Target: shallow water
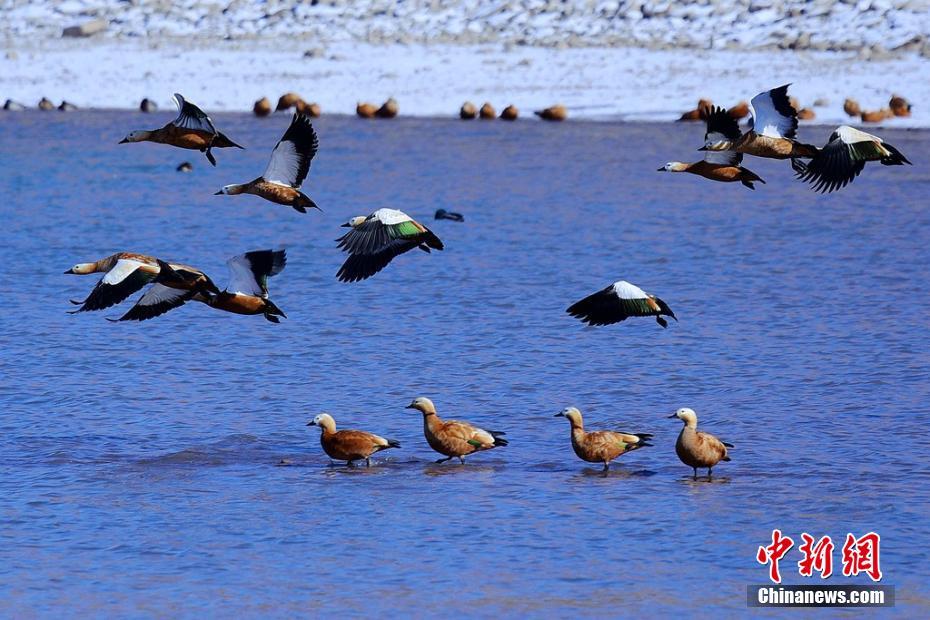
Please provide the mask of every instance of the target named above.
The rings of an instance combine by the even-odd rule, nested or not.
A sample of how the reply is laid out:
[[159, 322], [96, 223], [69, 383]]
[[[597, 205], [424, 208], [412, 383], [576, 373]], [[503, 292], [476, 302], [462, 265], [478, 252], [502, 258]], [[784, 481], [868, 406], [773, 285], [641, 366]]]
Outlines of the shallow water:
[[[930, 366], [927, 297], [930, 281], [928, 133], [884, 130], [882, 134], [918, 164], [894, 169], [871, 164], [851, 188], [823, 197], [794, 181], [787, 163], [751, 160], [746, 164], [769, 182], [755, 190], [654, 171], [667, 160], [697, 158], [703, 128], [696, 125], [492, 123], [401, 119], [386, 123], [328, 116], [316, 122], [322, 146], [305, 189], [325, 211], [305, 215], [250, 197], [212, 196], [222, 185], [256, 178], [289, 119], [218, 114], [217, 125], [248, 150], [219, 150], [214, 170], [199, 153], [150, 144], [116, 145], [130, 129], [161, 126], [171, 113], [0, 114], [4, 289], [0, 362], [0, 614], [161, 616], [334, 614], [369, 615], [374, 610], [422, 615], [531, 616], [667, 614], [686, 606], [715, 614], [745, 614], [746, 585], [766, 581], [754, 554], [776, 526], [799, 541], [801, 531], [837, 539], [874, 530], [882, 534], [883, 583], [897, 586], [897, 611], [916, 617], [930, 613], [930, 469], [926, 464]], [[270, 282], [272, 297], [289, 317], [278, 325], [193, 304], [143, 324], [109, 324], [129, 306], [71, 316], [67, 299], [86, 296], [96, 278], [61, 275], [69, 266], [126, 249], [193, 263], [224, 282], [227, 256], [279, 244], [288, 248], [288, 267]], [[446, 242], [446, 252], [404, 254], [372, 280], [346, 286], [333, 277], [344, 257], [333, 244], [345, 219], [386, 206], [402, 209], [428, 225]], [[511, 446], [440, 467], [422, 437], [420, 416], [403, 408], [418, 394], [432, 397], [441, 413], [507, 431]], [[622, 277], [665, 299], [681, 320], [663, 331], [651, 318], [587, 329], [563, 312], [570, 303]], [[606, 477], [571, 453], [567, 422], [552, 415], [571, 403], [582, 409], [589, 429], [613, 426], [655, 434], [654, 447], [622, 457]], [[363, 428], [402, 441], [371, 469], [330, 468], [308, 419], [330, 411], [341, 427]], [[673, 451], [680, 423], [666, 417], [681, 405], [696, 409], [703, 428], [737, 445], [711, 482], [694, 482]], [[464, 212], [464, 224], [430, 219], [438, 207]], [[781, 564], [787, 582], [798, 582], [796, 548]], [[831, 129], [803, 127], [803, 138], [819, 144]], [[185, 159], [195, 164], [191, 175], [173, 171]], [[829, 583], [868, 582], [835, 576]]]

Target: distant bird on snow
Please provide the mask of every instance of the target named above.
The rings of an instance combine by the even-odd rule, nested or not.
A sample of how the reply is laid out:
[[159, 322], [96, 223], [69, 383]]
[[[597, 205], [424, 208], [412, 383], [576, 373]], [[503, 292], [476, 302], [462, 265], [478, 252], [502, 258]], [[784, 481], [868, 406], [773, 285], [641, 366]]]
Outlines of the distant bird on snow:
[[569, 314], [592, 326], [606, 325], [621, 322], [632, 316], [654, 316], [658, 324], [665, 328], [669, 325], [662, 315], [678, 320], [667, 304], [657, 297], [649, 294], [631, 283], [622, 280], [614, 283], [604, 289], [577, 302], [566, 310]]
[[443, 243], [434, 233], [402, 211], [392, 209], [382, 208], [367, 216], [356, 216], [341, 226], [352, 229], [337, 240], [339, 248], [351, 254], [337, 273], [337, 278], [343, 282], [354, 282], [371, 277], [386, 267], [396, 256], [417, 248], [429, 253], [431, 249], [444, 250]]

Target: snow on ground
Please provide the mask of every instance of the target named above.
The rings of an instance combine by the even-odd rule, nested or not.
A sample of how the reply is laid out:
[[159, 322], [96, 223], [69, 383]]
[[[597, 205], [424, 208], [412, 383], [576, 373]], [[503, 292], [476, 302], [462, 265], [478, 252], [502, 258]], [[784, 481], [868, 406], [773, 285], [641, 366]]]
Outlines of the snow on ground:
[[930, 59], [916, 54], [904, 54], [884, 60], [861, 61], [855, 53], [802, 51], [662, 50], [587, 47], [566, 49], [492, 44], [376, 45], [346, 41], [327, 44], [325, 52], [305, 56], [306, 42], [284, 38], [277, 40], [153, 41], [149, 39], [51, 39], [0, 47], [0, 100], [10, 98], [32, 107], [42, 97], [73, 102], [80, 107], [136, 108], [143, 97], [151, 97], [163, 108], [171, 108], [171, 93], [179, 92], [208, 110], [250, 110], [254, 100], [266, 95], [274, 102], [280, 94], [292, 90], [321, 105], [324, 113], [353, 114], [357, 100], [379, 103], [389, 96], [398, 98], [402, 115], [455, 116], [463, 101], [490, 102], [499, 110], [513, 102], [527, 118], [531, 111], [559, 101], [567, 106], [571, 118], [643, 120], [672, 120], [703, 96], [727, 107], [762, 90], [792, 82], [791, 92], [805, 107], [822, 98], [828, 104], [814, 108], [819, 123], [853, 122], [841, 110], [847, 96], [857, 98], [865, 110], [886, 107], [892, 92], [902, 94], [915, 102], [912, 118], [885, 121], [892, 126], [930, 126]]

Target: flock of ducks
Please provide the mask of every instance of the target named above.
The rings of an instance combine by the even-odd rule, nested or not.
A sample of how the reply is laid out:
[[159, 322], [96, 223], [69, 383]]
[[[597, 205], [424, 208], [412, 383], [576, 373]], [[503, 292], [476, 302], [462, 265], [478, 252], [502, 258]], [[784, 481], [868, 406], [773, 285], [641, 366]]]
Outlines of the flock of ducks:
[[[405, 408], [419, 411], [422, 415], [424, 436], [431, 449], [444, 456], [435, 462], [442, 463], [456, 458], [464, 465], [466, 456], [508, 445], [505, 432], [484, 429], [465, 421], [439, 419], [434, 402], [425, 397], [417, 397]], [[586, 462], [602, 464], [605, 472], [610, 468], [610, 462], [625, 454], [651, 445], [652, 434], [614, 431], [585, 431], [581, 412], [576, 407], [567, 407], [554, 416], [567, 418], [570, 424], [570, 439], [572, 448], [577, 457]], [[337, 430], [334, 418], [329, 413], [321, 413], [308, 422], [307, 426], [318, 426], [321, 430], [320, 440], [323, 451], [333, 461], [345, 461], [349, 467], [357, 461], [364, 461], [370, 468], [372, 455], [384, 450], [401, 447], [400, 442], [361, 430]], [[697, 430], [697, 415], [690, 408], [681, 408], [669, 417], [681, 420], [684, 424], [675, 445], [676, 454], [682, 462], [693, 469], [693, 480], [698, 478], [698, 468], [706, 468], [708, 481], [712, 476], [712, 468], [722, 461], [729, 461], [728, 450], [733, 445], [721, 441], [714, 436]]]
[[657, 170], [671, 172], [686, 172], [719, 182], [739, 182], [750, 189], [755, 189], [754, 182], [766, 183], [757, 174], [742, 166], [743, 155], [782, 160], [789, 159], [797, 178], [810, 184], [814, 190], [826, 193], [845, 187], [859, 175], [867, 162], [877, 161], [886, 166], [911, 163], [900, 151], [877, 136], [843, 125], [835, 129], [823, 147], [802, 143], [797, 139], [798, 113], [787, 94], [789, 84], [757, 94], [748, 105], [749, 126], [745, 133], [739, 129], [738, 120], [741, 110], [726, 110], [703, 101], [698, 110], [707, 123], [704, 145], [698, 150], [705, 152], [704, 159], [695, 163], [669, 162]]
[[[850, 183], [870, 160], [893, 166], [910, 163], [896, 148], [873, 135], [845, 126], [838, 127], [822, 148], [797, 141], [798, 113], [787, 95], [787, 85], [758, 94], [746, 106], [750, 126], [745, 133], [737, 126], [742, 106], [728, 110], [702, 102], [698, 112], [707, 123], [702, 161], [692, 163], [670, 162], [658, 170], [691, 173], [719, 182], [739, 182], [751, 189], [763, 179], [740, 164], [744, 155], [789, 160], [798, 177], [820, 191], [832, 191]], [[284, 249], [249, 251], [228, 260], [229, 284], [221, 291], [203, 269], [143, 254], [122, 252], [91, 262], [75, 264], [66, 274], [104, 274], [84, 300], [71, 302], [79, 307], [73, 313], [104, 310], [149, 286], [132, 307], [116, 321], [149, 320], [193, 301], [230, 313], [261, 316], [274, 323], [287, 316], [270, 298], [266, 280], [282, 272], [288, 260]], [[290, 92], [279, 99], [277, 110], [296, 109], [290, 125], [277, 143], [263, 174], [250, 182], [225, 185], [216, 195], [250, 194], [304, 213], [319, 206], [301, 190], [320, 144], [310, 119], [319, 115], [319, 108]], [[335, 242], [348, 256], [336, 275], [341, 282], [357, 282], [374, 276], [399, 256], [417, 248], [427, 253], [445, 249], [437, 234], [398, 209], [380, 208], [370, 214], [355, 216], [341, 226], [350, 229]], [[666, 317], [679, 320], [665, 301], [622, 279], [570, 305], [566, 313], [591, 326], [606, 326], [634, 317], [653, 317], [661, 327], [668, 328]], [[152, 142], [202, 152], [214, 167], [217, 163], [212, 149], [244, 148], [218, 130], [209, 115], [177, 93], [178, 117], [159, 129], [131, 131], [120, 143]], [[430, 448], [443, 455], [442, 462], [508, 445], [504, 432], [486, 430], [464, 421], [441, 421], [431, 400], [420, 396], [407, 407], [422, 413], [424, 433]], [[584, 461], [603, 464], [605, 469], [619, 456], [651, 445], [652, 434], [585, 430], [580, 410], [570, 406], [556, 415], [569, 419], [573, 451]], [[401, 446], [398, 442], [363, 431], [337, 430], [334, 418], [324, 412], [308, 424], [320, 426], [322, 448], [333, 460], [370, 462], [372, 454]], [[708, 479], [715, 464], [728, 460], [728, 444], [697, 430], [697, 415], [684, 407], [671, 416], [684, 422], [676, 444], [676, 454], [697, 475], [698, 468], [708, 468]], [[398, 113], [397, 101], [390, 99], [381, 106], [359, 103], [359, 116], [390, 118]], [[496, 112], [489, 103], [477, 110], [467, 101], [460, 113], [461, 118], [495, 118]], [[562, 105], [537, 112], [543, 119], [560, 120], [567, 116]], [[434, 218], [463, 222], [464, 216], [439, 209]], [[270, 113], [270, 102], [256, 101], [256, 114]], [[501, 116], [516, 119], [517, 109], [509, 105]]]

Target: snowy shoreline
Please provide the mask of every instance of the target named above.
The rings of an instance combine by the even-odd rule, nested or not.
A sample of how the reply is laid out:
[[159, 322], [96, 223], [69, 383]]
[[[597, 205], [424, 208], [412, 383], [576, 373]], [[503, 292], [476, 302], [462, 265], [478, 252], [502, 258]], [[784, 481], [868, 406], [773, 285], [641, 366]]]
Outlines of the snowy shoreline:
[[894, 92], [914, 101], [913, 117], [889, 119], [883, 124], [894, 127], [930, 127], [930, 106], [923, 105], [930, 97], [930, 59], [915, 53], [864, 62], [855, 53], [787, 50], [757, 51], [583, 47], [566, 49], [490, 44], [483, 45], [330, 43], [307, 54], [307, 41], [290, 39], [217, 40], [83, 39], [44, 39], [0, 46], [0, 100], [12, 99], [33, 108], [41, 97], [72, 102], [82, 108], [136, 109], [144, 96], [154, 99], [162, 109], [171, 109], [171, 93], [180, 91], [206, 109], [216, 111], [250, 111], [255, 100], [265, 95], [274, 102], [283, 92], [294, 91], [321, 105], [324, 113], [353, 114], [357, 100], [379, 103], [390, 95], [398, 99], [403, 116], [454, 117], [463, 101], [490, 102], [499, 110], [513, 102], [525, 118], [532, 118], [532, 111], [558, 102], [567, 105], [571, 119], [670, 121], [692, 107], [701, 96], [728, 107], [765, 89], [791, 82], [791, 93], [806, 107], [818, 100], [826, 104], [814, 107], [816, 124], [861, 123], [842, 112], [844, 98], [853, 97], [867, 110], [883, 109]]

